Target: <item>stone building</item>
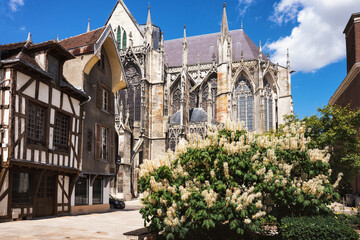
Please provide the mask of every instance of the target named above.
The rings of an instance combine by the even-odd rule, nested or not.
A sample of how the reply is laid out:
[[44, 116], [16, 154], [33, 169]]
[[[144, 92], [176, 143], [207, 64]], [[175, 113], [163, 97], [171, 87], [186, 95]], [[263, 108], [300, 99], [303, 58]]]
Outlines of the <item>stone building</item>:
[[60, 44], [76, 57], [68, 61], [64, 65], [64, 76], [76, 87], [87, 93], [91, 99], [83, 105], [84, 116], [83, 117], [83, 130], [82, 155], [83, 158], [80, 175], [76, 182], [74, 191], [71, 198], [71, 214], [94, 212], [101, 212], [109, 210], [109, 204], [110, 182], [114, 177], [116, 170], [116, 138], [114, 100], [114, 93], [126, 87], [124, 70], [117, 49], [117, 45], [111, 24], [91, 31], [88, 26], [88, 32], [62, 40]]
[[[333, 95], [330, 99], [329, 102], [330, 105], [338, 105], [344, 107], [348, 105], [355, 110], [360, 110], [360, 96], [359, 92], [360, 88], [360, 13], [355, 13], [351, 15], [351, 16], [345, 28], [343, 33], [345, 34], [346, 42], [347, 68], [347, 75]], [[360, 193], [360, 176], [358, 175], [354, 180], [352, 184], [352, 188], [354, 193]]]
[[204, 136], [207, 124], [229, 120], [236, 121], [243, 121], [249, 130], [259, 132], [275, 129], [283, 122], [283, 116], [293, 113], [291, 89], [290, 64], [289, 58], [285, 67], [271, 62], [268, 56], [263, 55], [261, 44], [257, 47], [242, 28], [230, 31], [228, 25], [225, 4], [223, 8], [223, 14], [220, 32], [197, 36], [187, 37], [184, 26], [184, 38], [165, 41], [161, 29], [152, 23], [149, 7], [146, 24], [139, 25], [134, 18], [122, 0], [118, 0], [106, 23], [111, 25], [115, 33], [119, 52], [121, 56], [128, 82], [128, 88], [118, 92], [116, 96], [117, 108], [117, 122], [119, 141], [119, 155], [121, 159], [115, 193], [123, 193], [126, 199], [137, 194], [136, 169], [144, 159], [154, 160], [158, 156], [170, 149], [174, 149], [180, 138], [185, 137], [187, 133], [196, 132]]

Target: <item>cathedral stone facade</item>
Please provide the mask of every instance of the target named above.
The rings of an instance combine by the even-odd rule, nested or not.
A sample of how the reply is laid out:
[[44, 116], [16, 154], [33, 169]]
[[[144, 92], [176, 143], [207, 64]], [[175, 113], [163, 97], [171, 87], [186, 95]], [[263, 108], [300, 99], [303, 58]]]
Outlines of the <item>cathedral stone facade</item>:
[[184, 27], [184, 38], [165, 41], [161, 29], [152, 23], [149, 8], [147, 22], [144, 26], [138, 24], [122, 0], [118, 0], [105, 25], [111, 24], [116, 36], [119, 52], [124, 66], [127, 79], [127, 88], [116, 93], [116, 117], [120, 163], [116, 180], [113, 187], [114, 193], [122, 193], [126, 199], [137, 195], [137, 178], [136, 169], [145, 159], [154, 160], [169, 149], [174, 149], [180, 138], [184, 138], [189, 133], [199, 133], [204, 137], [208, 123], [222, 123], [228, 120], [243, 122], [249, 131], [261, 132], [276, 129], [283, 121], [283, 116], [293, 113], [291, 89], [290, 64], [289, 58], [285, 67], [271, 62], [268, 56], [264, 55], [260, 43], [257, 47], [242, 29], [230, 31], [228, 27], [225, 4], [223, 8], [223, 14], [220, 32], [198, 36], [186, 37], [186, 27]]

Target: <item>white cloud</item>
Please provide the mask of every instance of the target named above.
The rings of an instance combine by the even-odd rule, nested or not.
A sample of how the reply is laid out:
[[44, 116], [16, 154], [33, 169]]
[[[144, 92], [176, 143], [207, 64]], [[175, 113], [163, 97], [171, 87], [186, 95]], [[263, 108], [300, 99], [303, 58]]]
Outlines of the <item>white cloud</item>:
[[244, 16], [247, 10], [256, 0], [238, 0], [238, 3], [237, 8], [239, 12], [240, 17], [241, 16]]
[[21, 26], [19, 30], [21, 31], [25, 31], [26, 29], [26, 27], [22, 26], [22, 28]]
[[19, 7], [23, 6], [24, 5], [24, 1], [22, 0], [10, 0], [8, 4], [12, 12], [14, 12], [18, 11]]
[[343, 34], [343, 30], [352, 13], [360, 11], [359, 0], [282, 0], [274, 6], [274, 13], [271, 19], [279, 24], [286, 23], [290, 21], [298, 21], [297, 26], [293, 28], [291, 34], [276, 41], [268, 43], [265, 46], [272, 54], [271, 58], [273, 62], [277, 62], [283, 65], [286, 63], [286, 49], [289, 48], [290, 52], [291, 68], [297, 71], [313, 72], [327, 65], [341, 60], [345, 55], [345, 38]]

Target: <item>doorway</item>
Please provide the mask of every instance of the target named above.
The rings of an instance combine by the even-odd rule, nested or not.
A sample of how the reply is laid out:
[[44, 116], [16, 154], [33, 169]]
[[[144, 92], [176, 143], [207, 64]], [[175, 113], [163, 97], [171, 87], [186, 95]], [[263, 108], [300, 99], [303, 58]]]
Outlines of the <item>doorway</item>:
[[48, 173], [43, 175], [41, 180], [40, 181], [39, 189], [37, 194], [36, 207], [36, 213], [37, 217], [51, 216], [54, 215], [55, 211], [55, 175], [51, 174]]

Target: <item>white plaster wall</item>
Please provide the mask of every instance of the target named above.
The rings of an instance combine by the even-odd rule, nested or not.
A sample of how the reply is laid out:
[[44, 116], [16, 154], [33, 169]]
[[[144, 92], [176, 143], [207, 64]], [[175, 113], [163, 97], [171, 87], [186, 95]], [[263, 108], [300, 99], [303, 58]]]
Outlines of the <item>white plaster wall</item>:
[[54, 124], [55, 120], [55, 110], [52, 108], [50, 112], [50, 124]]
[[62, 109], [68, 112], [72, 113], [71, 105], [70, 104], [69, 99], [66, 94], [64, 94], [63, 99], [63, 104]]
[[41, 82], [39, 84], [39, 93], [38, 100], [39, 100], [45, 103], [49, 103], [49, 86]]
[[[0, 201], [0, 216], [5, 216], [7, 215], [8, 199], [8, 195]], [[5, 192], [6, 188], [7, 190], [9, 186], [9, 173], [7, 173], [5, 177], [5, 178], [2, 189], [1, 188], [0, 195], [1, 195]]]
[[16, 90], [19, 90], [26, 82], [30, 80], [31, 77], [26, 75], [21, 72], [18, 71], [17, 74], [17, 83]]
[[[69, 176], [65, 176], [64, 179], [64, 188], [66, 193], [69, 194], [69, 190], [70, 180]], [[68, 203], [68, 201], [66, 197], [64, 199], [64, 203]]]
[[80, 101], [79, 101], [76, 99], [71, 97], [71, 101], [72, 101], [75, 112], [75, 113], [78, 117], [80, 114]]
[[[57, 203], [62, 203], [62, 190], [59, 184], [57, 184]], [[62, 179], [63, 175], [58, 175], [58, 182], [61, 182], [62, 184]], [[62, 211], [62, 210], [63, 209], [59, 210]]]
[[72, 192], [71, 195], [71, 203], [70, 201], [71, 206], [75, 206], [75, 190], [76, 184], [75, 187], [74, 187]]
[[57, 107], [60, 108], [60, 91], [57, 91], [59, 90], [53, 88], [52, 91], [52, 104]]
[[23, 91], [23, 95], [24, 94], [33, 98], [35, 98], [35, 97], [36, 81], [34, 81]]
[[36, 61], [43, 70], [46, 71], [46, 58], [45, 53], [44, 51], [40, 51], [42, 52], [38, 52], [35, 56], [35, 59]]

